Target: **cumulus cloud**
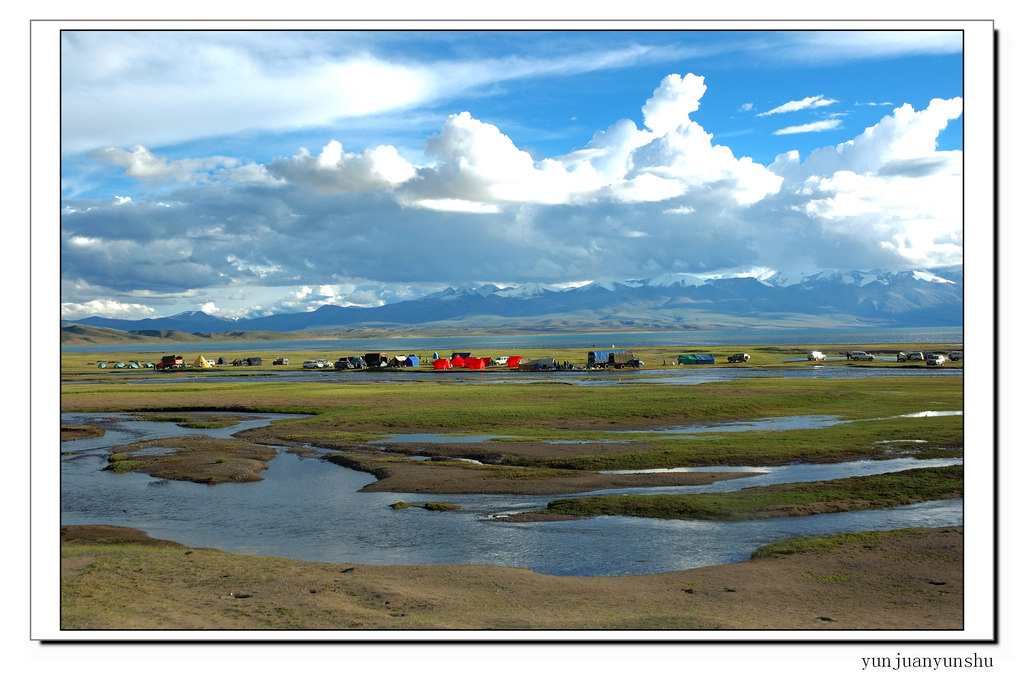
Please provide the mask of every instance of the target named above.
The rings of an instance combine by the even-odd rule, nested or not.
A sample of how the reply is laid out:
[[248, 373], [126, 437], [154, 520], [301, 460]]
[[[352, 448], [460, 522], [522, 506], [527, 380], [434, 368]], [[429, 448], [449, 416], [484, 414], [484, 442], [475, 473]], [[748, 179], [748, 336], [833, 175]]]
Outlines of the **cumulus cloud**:
[[899, 107], [875, 125], [843, 144], [815, 149], [803, 163], [795, 152], [779, 156], [770, 168], [785, 179], [784, 193], [792, 197], [791, 206], [804, 214], [826, 242], [829, 236], [857, 242], [880, 258], [887, 255], [895, 262], [926, 267], [960, 263], [962, 256], [962, 212], [963, 190], [962, 151], [937, 151], [936, 144], [939, 133], [962, 112], [962, 99], [933, 99], [925, 110], [916, 111], [909, 104]]
[[75, 319], [93, 316], [98, 316], [106, 318], [127, 319], [143, 318], [155, 314], [154, 308], [146, 305], [131, 303], [124, 303], [111, 299], [96, 299], [85, 302], [61, 302], [61, 318]]
[[[593, 134], [587, 145], [556, 158], [535, 158], [500, 129], [465, 112], [450, 116], [423, 146], [431, 164], [417, 167], [388, 144], [351, 152], [331, 140], [315, 155], [305, 151], [265, 164], [229, 165], [220, 160], [194, 164], [188, 172], [206, 173], [209, 182], [184, 182], [176, 189], [97, 200], [67, 200], [62, 207], [62, 281], [88, 283], [80, 289], [67, 285], [65, 299], [71, 305], [126, 298], [117, 291], [134, 290], [168, 296], [186, 291], [202, 302], [215, 300], [221, 314], [309, 311], [325, 304], [372, 306], [415, 296], [434, 287], [478, 281], [555, 283], [648, 276], [681, 271], [701, 273], [912, 265], [921, 269], [958, 261], [962, 248], [961, 201], [962, 153], [936, 150], [937, 134], [963, 111], [961, 99], [936, 99], [920, 112], [905, 104], [844, 143], [815, 150], [803, 159], [797, 151], [780, 155], [767, 167], [734, 153], [694, 119], [707, 88], [700, 76], [669, 74], [640, 108], [642, 125], [624, 118]], [[122, 151], [120, 167], [150, 168], [154, 176], [174, 176], [168, 160]], [[275, 297], [241, 299], [229, 305], [209, 290], [240, 292], [245, 286], [276, 291]]]
[[495, 126], [475, 119], [468, 111], [449, 117], [439, 134], [427, 141], [427, 151], [437, 162], [433, 166], [419, 169], [416, 178], [401, 187], [398, 194], [407, 205], [439, 209], [447, 206], [455, 210], [486, 212], [499, 205], [521, 203], [546, 205], [583, 204], [607, 198], [631, 203], [660, 201], [686, 194], [696, 188], [724, 183], [732, 187], [732, 198], [741, 203], [752, 203], [777, 190], [781, 179], [749, 158], [736, 158], [727, 146], [712, 144], [712, 135], [690, 118], [706, 91], [703, 76], [669, 74], [642, 107], [645, 129], [639, 129], [634, 122], [625, 119], [594, 135], [586, 147], [557, 158], [535, 160]]
[[415, 170], [411, 163], [401, 157], [393, 146], [383, 145], [365, 150], [358, 154], [345, 152], [340, 142], [332, 140], [315, 157], [307, 150], [302, 148], [296, 156], [270, 163], [266, 167], [269, 174], [289, 182], [304, 184], [325, 192], [343, 192], [368, 191], [391, 188], [408, 180], [415, 175]]
[[801, 100], [791, 101], [764, 112], [755, 115], [762, 117], [822, 107], [831, 105], [837, 103], [837, 100], [831, 99], [827, 99], [822, 95], [815, 95]]

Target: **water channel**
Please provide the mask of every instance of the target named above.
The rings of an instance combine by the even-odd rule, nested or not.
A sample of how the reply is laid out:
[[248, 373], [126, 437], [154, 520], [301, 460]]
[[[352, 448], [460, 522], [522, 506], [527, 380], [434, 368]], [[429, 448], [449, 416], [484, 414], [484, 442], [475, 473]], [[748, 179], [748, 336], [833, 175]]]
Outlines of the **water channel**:
[[[487, 521], [488, 517], [542, 507], [555, 496], [463, 495], [441, 496], [383, 492], [359, 493], [374, 477], [317, 459], [301, 457], [280, 450], [259, 483], [208, 485], [157, 479], [141, 473], [112, 474], [103, 470], [112, 445], [189, 433], [174, 423], [144, 421], [104, 414], [62, 414], [62, 424], [97, 424], [107, 432], [103, 437], [61, 444], [61, 522], [65, 524], [110, 524], [136, 527], [156, 537], [238, 553], [284, 556], [297, 559], [338, 563], [393, 564], [485, 564], [525, 567], [544, 574], [617, 575], [671, 571], [743, 560], [759, 545], [798, 536], [919, 526], [943, 526], [963, 523], [963, 505], [961, 500], [936, 501], [886, 510], [837, 513], [807, 517], [734, 522], [664, 520], [624, 517], [606, 517], [566, 522], [510, 523]], [[692, 493], [734, 490], [748, 486], [865, 475], [919, 467], [962, 463], [961, 459], [921, 460], [898, 458], [824, 465], [794, 465], [750, 470], [762, 474], [700, 487], [642, 488], [629, 493]], [[416, 509], [393, 511], [388, 505], [400, 500], [415, 503], [442, 500], [463, 506], [459, 511], [439, 513]], [[202, 431], [205, 435], [222, 437], [287, 416], [246, 414], [247, 419], [229, 428]], [[624, 493], [619, 490], [591, 493]]]

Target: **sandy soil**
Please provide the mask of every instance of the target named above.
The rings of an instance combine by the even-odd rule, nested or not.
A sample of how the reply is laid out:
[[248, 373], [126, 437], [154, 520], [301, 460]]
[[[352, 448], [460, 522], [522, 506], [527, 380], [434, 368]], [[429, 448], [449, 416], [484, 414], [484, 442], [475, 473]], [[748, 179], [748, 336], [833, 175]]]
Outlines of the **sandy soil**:
[[588, 629], [689, 630], [695, 629], [820, 631], [869, 630], [958, 630], [963, 626], [963, 535], [959, 527], [882, 533], [865, 542], [848, 543], [824, 553], [802, 553], [671, 573], [621, 577], [563, 577], [538, 574], [525, 569], [472, 565], [442, 566], [380, 566], [303, 563], [285, 559], [236, 555], [151, 540], [140, 532], [112, 527], [62, 527], [62, 628], [67, 629], [190, 629], [467, 630]]

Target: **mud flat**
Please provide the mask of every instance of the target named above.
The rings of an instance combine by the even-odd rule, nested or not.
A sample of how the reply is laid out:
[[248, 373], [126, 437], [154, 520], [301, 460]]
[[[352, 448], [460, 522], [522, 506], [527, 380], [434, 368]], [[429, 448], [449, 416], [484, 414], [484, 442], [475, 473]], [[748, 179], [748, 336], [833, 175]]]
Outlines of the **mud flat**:
[[348, 452], [328, 455], [327, 460], [346, 467], [373, 474], [378, 480], [360, 489], [367, 492], [378, 491], [433, 494], [508, 494], [541, 495], [576, 493], [604, 489], [700, 485], [758, 474], [754, 472], [673, 472], [606, 475], [597, 472], [515, 466], [486, 465], [464, 460], [442, 460], [418, 461], [374, 452]]
[[757, 551], [756, 558], [730, 564], [669, 573], [616, 577], [545, 576], [526, 569], [472, 565], [434, 566], [377, 566], [299, 562], [282, 558], [238, 555], [151, 539], [137, 530], [106, 526], [66, 526], [61, 529], [61, 625], [64, 630], [236, 630], [243, 629], [314, 630], [690, 630], [960, 630], [963, 625], [963, 536], [961, 527], [873, 532], [796, 540]]
[[264, 479], [260, 473], [268, 467], [266, 463], [277, 455], [274, 449], [241, 440], [211, 437], [203, 435], [195, 435], [148, 440], [113, 447], [107, 470], [114, 473], [137, 471], [164, 479], [212, 484], [231, 482], [254, 482]]

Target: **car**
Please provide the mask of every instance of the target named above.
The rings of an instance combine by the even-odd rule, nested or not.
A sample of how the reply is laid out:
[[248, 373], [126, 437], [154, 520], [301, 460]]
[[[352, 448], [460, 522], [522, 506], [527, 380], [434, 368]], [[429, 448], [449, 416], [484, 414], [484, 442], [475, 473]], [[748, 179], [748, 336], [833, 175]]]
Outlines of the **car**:
[[963, 359], [963, 350], [951, 350], [948, 355], [949, 360], [955, 361]]
[[324, 362], [321, 360], [307, 360], [302, 363], [302, 368], [307, 369], [320, 369], [324, 368]]
[[907, 354], [907, 360], [912, 361], [924, 361], [925, 357], [924, 353], [920, 351], [914, 351]]
[[875, 357], [871, 354], [867, 352], [861, 351], [854, 351], [849, 353], [849, 359], [856, 361], [859, 360], [874, 360]]
[[825, 361], [827, 358], [825, 354], [819, 351], [810, 351], [807, 355], [807, 360], [812, 361]]
[[927, 360], [927, 365], [934, 366], [940, 366], [945, 363], [946, 359], [943, 355], [937, 354], [932, 354]]
[[280, 358], [276, 358], [273, 362], [272, 361], [273, 365], [288, 365], [289, 361], [287, 358], [279, 357]]
[[506, 366], [508, 362], [509, 358], [508, 356], [500, 356], [502, 357], [492, 358], [492, 365], [502, 366]]
[[728, 363], [741, 362], [747, 362], [750, 358], [748, 354], [744, 353], [738, 353], [728, 356]]

